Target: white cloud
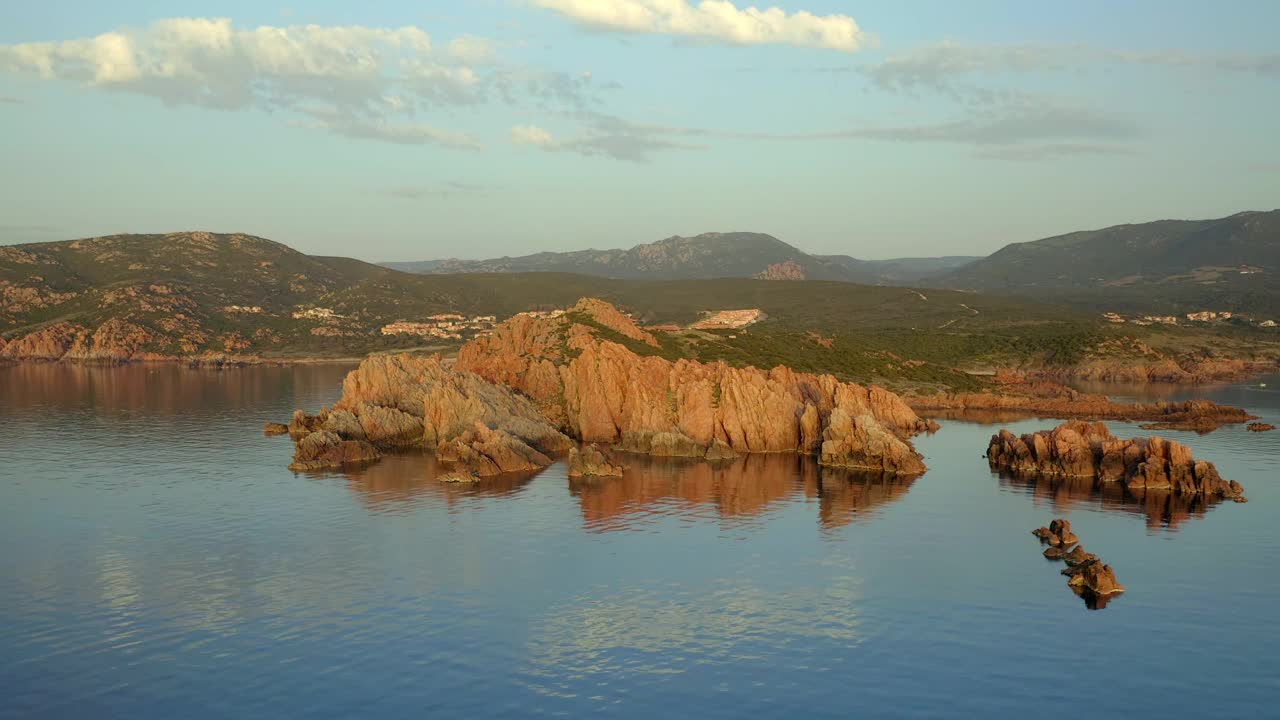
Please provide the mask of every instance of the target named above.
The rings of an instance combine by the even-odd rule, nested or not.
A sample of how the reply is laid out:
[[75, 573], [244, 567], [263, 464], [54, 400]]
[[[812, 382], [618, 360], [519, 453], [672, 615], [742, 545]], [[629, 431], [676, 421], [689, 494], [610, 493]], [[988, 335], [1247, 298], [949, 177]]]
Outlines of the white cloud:
[[533, 0], [535, 5], [551, 10], [586, 27], [619, 32], [667, 34], [700, 38], [739, 45], [780, 44], [829, 49], [850, 52], [858, 50], [866, 41], [866, 35], [851, 16], [838, 14], [819, 16], [803, 10], [789, 14], [779, 7], [760, 9], [753, 6], [740, 9], [728, 0], [703, 0], [695, 5], [688, 0]]
[[343, 135], [407, 144], [433, 144], [474, 150], [480, 143], [469, 135], [450, 132], [419, 121], [419, 116], [447, 108], [485, 103], [495, 95], [511, 102], [528, 98], [541, 105], [581, 107], [594, 89], [589, 80], [568, 81], [556, 73], [498, 65], [491, 41], [466, 34], [438, 47], [424, 30], [414, 27], [389, 28], [309, 25], [237, 27], [229, 19], [177, 18], [160, 20], [142, 28], [114, 30], [95, 37], [61, 41], [0, 45], [0, 73], [33, 75], [43, 79], [77, 83], [87, 88], [148, 96], [173, 105], [192, 105], [221, 110], [261, 109], [287, 112], [311, 118], [294, 124], [327, 129]]
[[[1219, 55], [1190, 53], [1178, 50], [1154, 51], [1117, 50], [1081, 44], [967, 45], [951, 42], [944, 42], [894, 55], [863, 70], [875, 84], [886, 90], [913, 91], [921, 88], [956, 91], [955, 82], [962, 77], [980, 75], [1020, 74], [1062, 71], [1109, 65], [1140, 65], [1178, 69], [1198, 69], [1214, 71], [1252, 73], [1261, 76], [1280, 76], [1280, 53]], [[959, 88], [967, 93], [973, 89]]]
[[713, 134], [703, 130], [637, 123], [613, 116], [584, 111], [572, 114], [581, 125], [574, 135], [563, 139], [540, 127], [532, 125], [515, 126], [511, 129], [510, 140], [514, 143], [534, 146], [550, 152], [569, 152], [591, 157], [604, 157], [638, 163], [649, 161], [655, 153], [670, 150], [703, 150], [703, 146], [682, 142], [678, 138]]
[[554, 146], [556, 142], [551, 133], [540, 127], [532, 125], [513, 126], [510, 131], [510, 141], [516, 144], [530, 145], [542, 147]]

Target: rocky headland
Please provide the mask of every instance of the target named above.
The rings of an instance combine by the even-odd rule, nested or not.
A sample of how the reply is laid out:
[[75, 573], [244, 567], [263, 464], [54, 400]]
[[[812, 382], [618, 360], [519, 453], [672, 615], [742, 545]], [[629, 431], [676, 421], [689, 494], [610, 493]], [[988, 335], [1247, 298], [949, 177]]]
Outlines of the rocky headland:
[[480, 476], [544, 466], [578, 440], [648, 455], [723, 460], [747, 453], [798, 453], [817, 456], [821, 465], [908, 474], [923, 473], [924, 463], [909, 441], [912, 435], [937, 428], [916, 415], [899, 397], [883, 389], [839, 382], [833, 376], [798, 373], [781, 366], [769, 371], [662, 358], [660, 342], [608, 303], [586, 298], [561, 317], [518, 316], [498, 326], [493, 333], [465, 345], [451, 368], [438, 359], [404, 354], [372, 356], [346, 378], [339, 403], [317, 415], [296, 414], [289, 430], [297, 442], [315, 433], [333, 433], [342, 441], [366, 442], [375, 448], [417, 446], [435, 450], [439, 458]]
[[1029, 379], [1021, 374], [1007, 372], [996, 375], [994, 388], [990, 391], [971, 393], [940, 393], [924, 396], [907, 396], [906, 401], [916, 412], [961, 418], [967, 413], [1016, 413], [1030, 416], [1135, 422], [1148, 422], [1144, 429], [1181, 429], [1208, 432], [1226, 424], [1246, 423], [1256, 418], [1243, 409], [1222, 405], [1206, 400], [1142, 402], [1117, 402], [1104, 395], [1082, 392], [1053, 381]]
[[990, 465], [995, 469], [1028, 476], [1073, 477], [1092, 479], [1098, 485], [1119, 483], [1132, 492], [1164, 490], [1185, 495], [1201, 495], [1245, 502], [1243, 489], [1238, 482], [1224, 480], [1211, 462], [1195, 459], [1187, 446], [1159, 437], [1122, 440], [1111, 434], [1105, 424], [1071, 421], [1051, 430], [1017, 436], [1005, 429], [992, 437], [987, 452]]

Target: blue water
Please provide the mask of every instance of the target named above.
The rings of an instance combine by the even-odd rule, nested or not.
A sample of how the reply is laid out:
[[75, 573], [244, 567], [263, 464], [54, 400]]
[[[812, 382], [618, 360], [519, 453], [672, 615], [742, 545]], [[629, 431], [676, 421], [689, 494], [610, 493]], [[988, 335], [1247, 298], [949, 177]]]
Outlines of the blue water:
[[[186, 718], [513, 717], [1024, 717], [1045, 713], [1096, 718], [1275, 717], [1280, 693], [1280, 623], [1276, 623], [1280, 433], [1251, 434], [1234, 427], [1203, 436], [1166, 431], [1245, 486], [1251, 503], [1196, 507], [1101, 496], [1086, 487], [1024, 483], [993, 476], [981, 454], [996, 426], [947, 421], [941, 433], [916, 440], [932, 470], [914, 482], [823, 471], [795, 457], [755, 457], [725, 468], [632, 459], [624, 480], [569, 481], [561, 464], [538, 474], [461, 487], [435, 483], [430, 458], [405, 454], [356, 472], [306, 475], [288, 472], [289, 441], [260, 435], [261, 423], [333, 401], [345, 368], [330, 366], [203, 371], [166, 366], [113, 369], [25, 365], [0, 371], [0, 717]], [[1029, 531], [1056, 516], [1070, 517], [1086, 548], [1113, 566], [1128, 592], [1094, 612], [1072, 593]], [[1254, 386], [1180, 391], [1221, 397], [1280, 424], [1280, 394]], [[1052, 421], [1024, 420], [1003, 425], [1019, 432], [1053, 425]], [[1115, 423], [1117, 435], [1141, 434], [1134, 426]]]

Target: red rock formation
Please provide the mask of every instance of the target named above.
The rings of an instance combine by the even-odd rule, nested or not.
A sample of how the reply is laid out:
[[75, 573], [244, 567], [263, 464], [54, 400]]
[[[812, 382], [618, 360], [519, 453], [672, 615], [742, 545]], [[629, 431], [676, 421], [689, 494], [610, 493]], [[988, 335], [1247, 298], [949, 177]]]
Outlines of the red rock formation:
[[296, 444], [293, 461], [288, 468], [297, 471], [306, 471], [317, 470], [376, 460], [381, 457], [381, 453], [369, 443], [362, 440], [345, 440], [335, 433], [327, 431], [315, 431], [301, 438]]
[[508, 385], [532, 399], [549, 419], [584, 442], [615, 443], [628, 450], [662, 455], [703, 456], [717, 442], [736, 452], [800, 452], [820, 455], [825, 464], [909, 473], [923, 472], [924, 464], [904, 438], [937, 426], [920, 419], [899, 397], [883, 389], [839, 382], [833, 376], [798, 373], [784, 367], [763, 370], [639, 355], [621, 344], [599, 339], [588, 325], [574, 322], [575, 313], [583, 313], [592, 321], [634, 339], [650, 336], [602, 301], [585, 300], [562, 318], [515, 318], [462, 348], [455, 366], [497, 383]]
[[992, 467], [1020, 474], [1093, 478], [1099, 484], [1120, 482], [1130, 489], [1166, 489], [1183, 494], [1199, 494], [1243, 501], [1243, 488], [1236, 482], [1223, 480], [1212, 463], [1194, 460], [1189, 449], [1179, 443], [1156, 437], [1121, 440], [1112, 435], [1104, 424], [1072, 421], [1050, 431], [1027, 434], [1019, 437], [1006, 430], [992, 437], [987, 454]]
[[445, 367], [438, 357], [391, 354], [370, 356], [344, 378], [342, 398], [333, 407], [312, 416], [297, 410], [287, 430], [300, 443], [322, 432], [343, 440], [361, 442], [379, 448], [418, 446], [437, 451], [437, 458], [454, 464], [458, 473], [482, 476], [535, 469], [552, 463], [548, 455], [565, 451], [572, 442], [547, 421], [529, 400], [475, 375]]
[[11, 340], [0, 352], [5, 357], [13, 359], [52, 360], [60, 359], [75, 346], [84, 342], [84, 338], [88, 335], [88, 330], [82, 326], [67, 322], [61, 322]]
[[1155, 421], [1148, 429], [1190, 429], [1200, 431], [1212, 430], [1224, 424], [1243, 423], [1255, 418], [1242, 409], [1219, 405], [1205, 400], [1173, 402], [1134, 403], [1116, 402], [1103, 395], [1083, 393], [1056, 383], [1044, 381], [1029, 382], [1020, 376], [1002, 375], [996, 378], [998, 391], [974, 393], [941, 393], [933, 395], [907, 397], [907, 403], [918, 412], [943, 411], [953, 413], [1000, 411], [1061, 418], [1080, 418], [1092, 420]]
[[755, 275], [755, 279], [789, 281], [802, 281], [807, 279], [807, 274], [803, 267], [793, 260], [787, 260], [783, 262], [770, 264], [766, 269]]

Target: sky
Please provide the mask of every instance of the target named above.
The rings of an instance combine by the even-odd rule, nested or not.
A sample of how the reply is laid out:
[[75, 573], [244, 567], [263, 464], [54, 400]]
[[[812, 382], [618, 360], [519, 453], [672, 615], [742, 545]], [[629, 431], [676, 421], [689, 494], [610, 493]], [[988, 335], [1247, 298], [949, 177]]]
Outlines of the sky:
[[262, 235], [307, 252], [377, 261], [484, 257], [631, 245], [712, 231], [765, 231], [809, 252], [879, 258], [990, 253], [1004, 245], [1072, 231], [1166, 218], [1206, 218], [1280, 207], [1280, 44], [1280, 4], [1271, 0], [1074, 2], [764, 0], [753, 6], [741, 0], [464, 0], [406, 1], [60, 2], [5, 2], [0, 13], [0, 243], [34, 242], [121, 233], [202, 230]]

